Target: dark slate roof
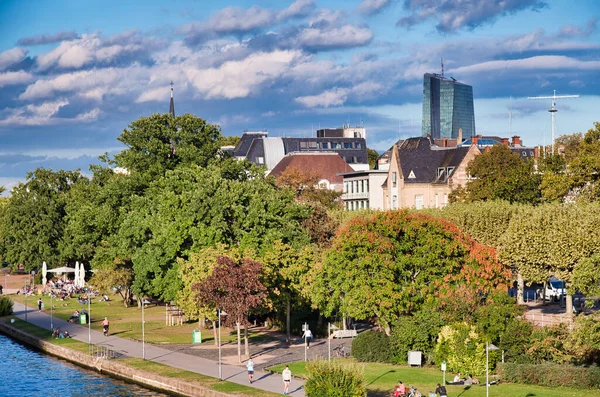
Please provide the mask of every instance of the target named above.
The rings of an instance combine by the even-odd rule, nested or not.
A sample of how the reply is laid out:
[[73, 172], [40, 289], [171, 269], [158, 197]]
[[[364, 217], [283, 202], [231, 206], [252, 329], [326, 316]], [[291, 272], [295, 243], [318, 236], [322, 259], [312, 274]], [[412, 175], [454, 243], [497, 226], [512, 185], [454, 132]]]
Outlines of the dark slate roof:
[[[404, 179], [404, 183], [445, 183], [448, 177], [447, 168], [452, 167], [456, 168], [462, 161], [469, 150], [469, 147], [462, 147], [442, 148], [435, 146], [432, 139], [428, 137], [407, 138], [398, 148], [400, 163]], [[438, 168], [444, 167], [444, 173], [438, 177]], [[409, 178], [412, 171], [414, 178]]]
[[249, 151], [251, 147], [254, 140], [258, 140], [262, 142], [262, 138], [267, 136], [267, 132], [263, 132], [249, 133], [246, 132], [242, 134], [240, 141], [237, 144], [234, 150], [234, 157], [247, 157]]
[[276, 178], [282, 174], [287, 168], [297, 168], [302, 171], [308, 173], [314, 173], [318, 175], [320, 179], [325, 179], [334, 184], [341, 184], [344, 177], [337, 174], [354, 171], [340, 156], [335, 153], [295, 153], [286, 156], [279, 162], [269, 174]]

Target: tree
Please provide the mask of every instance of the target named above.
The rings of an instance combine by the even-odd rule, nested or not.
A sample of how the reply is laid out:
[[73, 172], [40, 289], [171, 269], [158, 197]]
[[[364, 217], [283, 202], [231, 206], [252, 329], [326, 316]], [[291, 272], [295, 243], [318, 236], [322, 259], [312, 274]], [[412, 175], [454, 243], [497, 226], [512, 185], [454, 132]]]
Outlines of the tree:
[[274, 306], [275, 310], [280, 310], [285, 312], [286, 343], [290, 343], [291, 337], [291, 325], [290, 327], [292, 305], [302, 303], [304, 300], [301, 294], [302, 290], [302, 279], [308, 272], [312, 264], [315, 260], [315, 253], [313, 247], [306, 246], [300, 250], [296, 249], [289, 245], [278, 240], [265, 252], [262, 259], [264, 263], [264, 275], [263, 282], [269, 293], [269, 297]]
[[0, 245], [4, 246], [4, 260], [14, 264], [24, 264], [25, 270], [29, 271], [40, 268], [43, 260], [52, 265], [63, 261], [74, 262], [76, 258], [62, 258], [59, 247], [64, 236], [64, 226], [65, 207], [68, 193], [77, 183], [86, 183], [79, 171], [54, 171], [42, 168], [38, 168], [33, 172], [27, 174], [26, 182], [18, 184], [12, 191], [11, 197], [3, 211], [2, 222], [0, 236]]
[[239, 136], [222, 136], [218, 141], [218, 143], [219, 147], [226, 146], [236, 146], [242, 138]]
[[370, 170], [371, 169], [376, 169], [377, 165], [377, 161], [379, 157], [379, 153], [375, 150], [370, 148], [367, 148], [367, 156]]
[[110, 267], [105, 267], [96, 270], [89, 283], [102, 291], [107, 291], [116, 290], [120, 295], [122, 297], [124, 306], [129, 307], [132, 302], [132, 287], [134, 275], [131, 267], [124, 263], [119, 263], [118, 260]]
[[[168, 170], [172, 170], [181, 165], [195, 164], [201, 166], [206, 166], [216, 155], [219, 148], [220, 130], [218, 126], [210, 124], [198, 117], [189, 114], [173, 117], [169, 114], [155, 114], [149, 117], [143, 117], [131, 123], [117, 139], [128, 147], [116, 155], [110, 162], [131, 172], [143, 173], [151, 179], [163, 175]], [[107, 155], [103, 159], [108, 160]]]
[[314, 305], [322, 309], [325, 315], [331, 315], [336, 311], [361, 320], [376, 317], [389, 336], [391, 326], [399, 316], [417, 311], [426, 301], [441, 301], [452, 293], [452, 288], [460, 288], [464, 300], [471, 303], [473, 309], [480, 301], [468, 301], [472, 297], [484, 296], [497, 289], [506, 288], [507, 271], [495, 259], [494, 249], [483, 247], [467, 236], [463, 235], [455, 226], [445, 221], [405, 210], [377, 214], [368, 219], [358, 218], [350, 222], [339, 231], [330, 249], [325, 253], [323, 262], [314, 267], [309, 276], [309, 293]]
[[534, 172], [533, 163], [529, 161], [523, 161], [518, 154], [511, 152], [509, 148], [504, 145], [494, 145], [488, 150], [473, 159], [467, 168], [467, 172], [474, 178], [467, 182], [466, 187], [467, 192], [466, 197], [467, 202], [494, 200], [500, 199], [511, 202], [534, 204], [540, 202], [540, 176]]
[[226, 312], [225, 324], [235, 325], [237, 329], [238, 343], [238, 359], [241, 363], [241, 343], [240, 326], [248, 323], [247, 317], [251, 309], [260, 306], [266, 296], [265, 289], [260, 280], [263, 264], [247, 259], [241, 259], [235, 260], [226, 256], [219, 256], [217, 260], [217, 265], [214, 269], [212, 274], [193, 287], [197, 293], [197, 300], [200, 305], [210, 305]]
[[328, 189], [321, 188], [318, 184], [320, 177], [316, 172], [305, 171], [295, 167], [289, 167], [277, 178], [276, 183], [280, 188], [293, 190], [296, 197], [300, 202], [306, 202], [319, 204], [327, 208], [337, 208], [341, 207], [342, 203], [340, 199], [342, 193]]

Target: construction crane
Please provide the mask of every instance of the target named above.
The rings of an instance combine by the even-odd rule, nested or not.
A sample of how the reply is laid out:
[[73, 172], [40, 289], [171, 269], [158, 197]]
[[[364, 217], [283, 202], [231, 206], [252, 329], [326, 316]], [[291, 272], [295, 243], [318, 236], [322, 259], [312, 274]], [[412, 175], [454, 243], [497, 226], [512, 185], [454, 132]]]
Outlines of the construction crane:
[[554, 96], [547, 96], [527, 97], [527, 99], [551, 99], [552, 103], [551, 107], [548, 111], [551, 113], [552, 121], [552, 154], [554, 154], [555, 144], [555, 113], [557, 112], [556, 105], [556, 99], [578, 98], [580, 95], [570, 95], [556, 96], [556, 90], [554, 90]]

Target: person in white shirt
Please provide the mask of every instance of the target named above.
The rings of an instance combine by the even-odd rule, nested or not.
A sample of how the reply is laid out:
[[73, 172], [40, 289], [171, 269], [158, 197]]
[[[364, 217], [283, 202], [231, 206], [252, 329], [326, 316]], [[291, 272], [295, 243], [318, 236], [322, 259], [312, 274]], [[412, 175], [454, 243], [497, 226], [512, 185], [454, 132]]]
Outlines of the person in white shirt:
[[285, 395], [289, 395], [289, 388], [291, 381], [292, 374], [288, 366], [286, 366], [282, 373], [282, 377], [284, 384], [284, 390], [283, 394]]
[[307, 348], [310, 348], [310, 344], [312, 337], [312, 333], [309, 328], [304, 331], [303, 338], [305, 338]]
[[461, 381], [460, 372], [458, 372], [454, 378], [453, 382], [455, 382], [453, 383], [459, 382]]
[[254, 368], [254, 363], [251, 357], [252, 356], [250, 356], [246, 364], [248, 372], [248, 376], [250, 384], [251, 384], [253, 380]]

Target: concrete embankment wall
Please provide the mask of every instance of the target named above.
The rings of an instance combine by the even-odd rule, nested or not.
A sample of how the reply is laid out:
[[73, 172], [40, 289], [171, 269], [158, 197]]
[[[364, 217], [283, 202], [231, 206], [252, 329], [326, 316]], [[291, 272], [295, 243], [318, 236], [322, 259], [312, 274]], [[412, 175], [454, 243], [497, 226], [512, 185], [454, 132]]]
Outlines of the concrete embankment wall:
[[39, 339], [7, 324], [0, 322], [0, 331], [8, 336], [49, 354], [66, 360], [77, 365], [120, 379], [138, 384], [145, 387], [169, 394], [190, 397], [229, 397], [231, 395], [209, 389], [198, 384], [166, 377], [149, 372], [133, 368], [113, 360], [103, 358], [93, 357], [87, 354], [50, 343]]

